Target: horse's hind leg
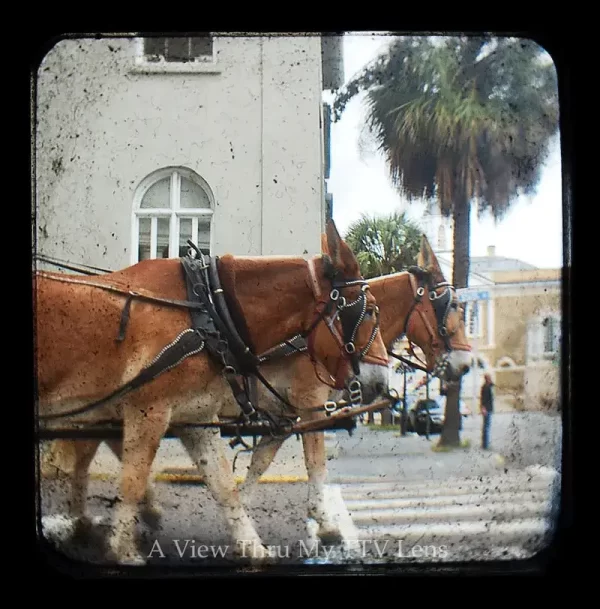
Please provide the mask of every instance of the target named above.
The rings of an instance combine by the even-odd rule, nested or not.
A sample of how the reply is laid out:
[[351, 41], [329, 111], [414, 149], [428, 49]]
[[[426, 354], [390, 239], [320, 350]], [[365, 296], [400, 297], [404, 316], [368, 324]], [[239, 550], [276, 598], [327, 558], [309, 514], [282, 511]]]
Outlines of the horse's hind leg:
[[89, 468], [94, 457], [101, 442], [100, 440], [85, 440], [87, 441], [76, 440], [74, 443], [74, 451], [75, 455], [72, 479], [70, 509], [70, 514], [73, 519], [75, 525], [74, 534], [77, 535], [89, 533], [91, 529], [91, 521], [86, 513], [87, 497], [89, 481]]
[[86, 514], [87, 496], [89, 480], [89, 467], [97, 451], [100, 440], [63, 440], [54, 441], [43, 457], [45, 461], [42, 466], [49, 470], [51, 466], [58, 472], [59, 478], [63, 478], [69, 482], [68, 516], [73, 520], [74, 528], [74, 535], [90, 532], [91, 520]]
[[[145, 494], [140, 514], [145, 523], [150, 527], [154, 529], [159, 527], [162, 511], [156, 499], [156, 491], [149, 476]], [[107, 444], [115, 456], [122, 462], [122, 450], [123, 444], [121, 440], [116, 439], [106, 440]]]
[[141, 411], [139, 407], [129, 406], [125, 408], [122, 460], [121, 501], [116, 508], [113, 533], [110, 544], [118, 562], [122, 564], [144, 564], [146, 561], [138, 551], [136, 545], [136, 524], [142, 502], [145, 496], [152, 465], [161, 440], [167, 428], [171, 409], [164, 404], [156, 404]]
[[246, 503], [251, 501], [256, 491], [258, 481], [272, 462], [277, 452], [283, 443], [283, 439], [276, 438], [272, 438], [268, 436], [262, 436], [256, 448], [253, 452], [251, 462], [244, 481], [240, 486], [240, 491]]
[[235, 481], [229, 460], [227, 458], [219, 431], [214, 429], [196, 429], [181, 431], [180, 438], [189, 455], [197, 465], [206, 483], [217, 502], [223, 510], [231, 534], [235, 542], [234, 553], [255, 560], [260, 560], [268, 558], [268, 551], [262, 544], [261, 540], [240, 499], [240, 494]]

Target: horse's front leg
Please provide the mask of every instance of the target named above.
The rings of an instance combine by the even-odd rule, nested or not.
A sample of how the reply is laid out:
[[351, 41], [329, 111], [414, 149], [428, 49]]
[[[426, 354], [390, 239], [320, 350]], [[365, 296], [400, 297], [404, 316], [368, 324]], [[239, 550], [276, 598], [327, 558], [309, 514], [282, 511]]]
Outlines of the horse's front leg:
[[314, 519], [318, 526], [317, 534], [324, 544], [337, 544], [342, 543], [343, 537], [326, 491], [327, 473], [326, 462], [325, 439], [324, 432], [316, 432], [312, 433], [304, 433], [302, 437], [305, 461], [308, 477], [308, 517]]
[[234, 553], [258, 561], [269, 558], [269, 554], [245, 509], [240, 498], [240, 493], [234, 478], [231, 465], [226, 455], [222, 439], [218, 430], [206, 429], [183, 430], [179, 436], [188, 453], [199, 469], [207, 485], [223, 512], [231, 535], [235, 543]]

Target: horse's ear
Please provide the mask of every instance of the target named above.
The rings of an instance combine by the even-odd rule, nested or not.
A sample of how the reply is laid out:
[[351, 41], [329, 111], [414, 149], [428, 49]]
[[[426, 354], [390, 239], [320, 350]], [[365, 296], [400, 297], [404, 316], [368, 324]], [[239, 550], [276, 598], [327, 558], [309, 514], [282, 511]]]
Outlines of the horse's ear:
[[347, 244], [341, 238], [333, 220], [328, 220], [326, 230], [326, 243], [323, 249], [326, 249], [327, 253], [331, 259], [334, 266], [348, 277], [356, 277], [360, 276], [360, 270], [358, 262], [354, 254]]
[[421, 246], [417, 261], [418, 266], [430, 272], [436, 281], [437, 282], [441, 282], [445, 281], [443, 272], [426, 236], [423, 234], [421, 238]]

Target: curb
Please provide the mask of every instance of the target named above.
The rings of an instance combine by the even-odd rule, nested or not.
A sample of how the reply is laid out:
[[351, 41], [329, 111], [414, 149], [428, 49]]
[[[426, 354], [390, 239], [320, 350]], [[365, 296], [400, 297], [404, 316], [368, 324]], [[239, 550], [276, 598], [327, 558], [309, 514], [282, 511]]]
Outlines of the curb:
[[[194, 484], [204, 484], [204, 478], [198, 474], [186, 468], [173, 468], [152, 474], [151, 479], [156, 482]], [[258, 481], [259, 484], [272, 483], [300, 483], [309, 481], [307, 476], [274, 475], [272, 476], [263, 476]], [[99, 481], [118, 481], [121, 475], [112, 473], [90, 472], [89, 479]], [[67, 476], [64, 472], [46, 473], [41, 475], [41, 479], [57, 479]], [[233, 480], [239, 485], [246, 479], [241, 476], [235, 476]]]

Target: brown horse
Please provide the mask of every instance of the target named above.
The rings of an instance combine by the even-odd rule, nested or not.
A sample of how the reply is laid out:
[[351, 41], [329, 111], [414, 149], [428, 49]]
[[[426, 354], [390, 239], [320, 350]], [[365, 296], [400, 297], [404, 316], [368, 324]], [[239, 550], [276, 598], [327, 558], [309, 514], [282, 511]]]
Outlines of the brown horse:
[[[440, 377], [452, 383], [468, 370], [471, 362], [470, 347], [465, 339], [463, 318], [453, 288], [447, 285], [439, 264], [427, 240], [423, 237], [418, 262], [420, 269], [398, 273], [369, 280], [371, 289], [381, 310], [380, 329], [386, 348], [391, 350], [396, 340], [404, 334], [423, 351], [429, 372], [437, 370]], [[301, 420], [321, 419], [326, 416], [321, 406], [332, 397], [331, 388], [318, 379], [306, 354], [294, 354], [287, 357], [264, 362], [263, 367], [265, 376], [296, 408]], [[330, 512], [326, 494], [326, 463], [323, 432], [302, 435], [306, 467], [309, 479], [309, 496], [308, 515], [318, 524], [317, 534], [325, 543], [345, 541], [338, 523]], [[87, 493], [88, 467], [95, 454], [100, 441], [73, 442], [60, 440], [53, 445], [55, 463], [67, 471], [72, 471], [73, 506], [82, 506]], [[251, 463], [241, 488], [246, 500], [250, 500], [257, 487], [257, 482], [273, 460], [284, 439], [263, 436], [253, 454]], [[194, 430], [185, 431], [179, 436], [194, 462], [201, 463], [204, 456], [198, 432]], [[268, 391], [264, 390], [259, 394], [259, 404], [273, 412], [279, 412], [283, 406]], [[237, 413], [230, 398], [224, 394], [220, 406], [220, 417], [235, 417]], [[146, 515], [155, 517], [160, 512], [159, 507], [150, 502], [146, 507]], [[121, 453], [120, 441], [107, 441], [117, 458]], [[149, 486], [146, 494], [150, 501], [153, 496], [153, 488]], [[72, 513], [77, 517], [84, 513], [80, 510]], [[327, 251], [327, 243], [323, 241], [323, 251]]]
[[[123, 425], [121, 499], [116, 509], [110, 545], [119, 563], [145, 563], [134, 542], [135, 523], [147, 489], [150, 470], [161, 439], [170, 424], [216, 422], [224, 396], [233, 396], [224, 378], [224, 365], [207, 354], [208, 335], [190, 333], [191, 324], [189, 287], [179, 259], [146, 260], [124, 270], [92, 278], [38, 272], [34, 281], [37, 367], [38, 415], [46, 429], [102, 422], [119, 422]], [[328, 255], [305, 260], [301, 257], [220, 257], [218, 266], [223, 290], [241, 322], [240, 329], [253, 353], [260, 354], [294, 335], [303, 334], [310, 344], [310, 360], [334, 379], [334, 385], [341, 389], [350, 378], [358, 379], [368, 400], [387, 392], [387, 353], [378, 331], [378, 309], [352, 252], [341, 239], [333, 223], [327, 223]], [[182, 436], [183, 443], [203, 456], [198, 463], [212, 492], [223, 509], [238, 551], [242, 542], [249, 543], [255, 559], [266, 558], [267, 553], [242, 504], [218, 431], [211, 427], [196, 430], [191, 441]], [[128, 393], [118, 394], [119, 388], [172, 352], [176, 352], [162, 371]], [[343, 295], [347, 303], [358, 301], [362, 316], [340, 309]], [[86, 471], [91, 458], [85, 442], [77, 464]], [[83, 517], [85, 498], [75, 491], [74, 512]], [[193, 339], [197, 348], [183, 355], [175, 350]], [[195, 283], [192, 291], [200, 297], [202, 291]], [[100, 401], [116, 392], [114, 400]]]

